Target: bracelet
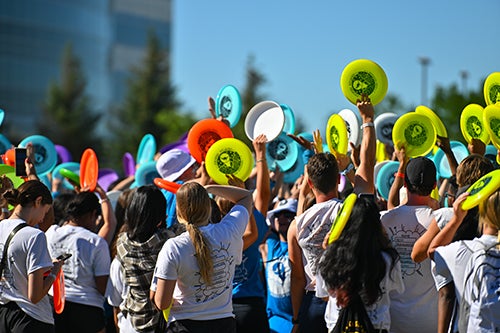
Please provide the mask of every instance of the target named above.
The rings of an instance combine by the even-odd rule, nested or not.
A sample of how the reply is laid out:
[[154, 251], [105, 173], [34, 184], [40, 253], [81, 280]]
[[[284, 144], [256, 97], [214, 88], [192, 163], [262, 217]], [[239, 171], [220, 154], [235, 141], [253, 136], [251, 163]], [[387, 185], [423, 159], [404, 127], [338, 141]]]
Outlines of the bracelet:
[[351, 162], [346, 169], [341, 172], [342, 175], [345, 175], [351, 171], [354, 170], [354, 166]]
[[400, 172], [398, 172], [393, 175], [397, 178], [398, 177], [403, 179], [405, 178], [405, 174]]
[[372, 122], [366, 122], [368, 123], [364, 123], [361, 125], [361, 129], [364, 129], [366, 127], [374, 127], [374, 123]]
[[267, 161], [265, 160], [267, 159], [260, 159], [256, 161], [256, 163], [263, 162]]
[[100, 205], [101, 204], [105, 202], [109, 202], [110, 201], [108, 197], [104, 198], [99, 200]]

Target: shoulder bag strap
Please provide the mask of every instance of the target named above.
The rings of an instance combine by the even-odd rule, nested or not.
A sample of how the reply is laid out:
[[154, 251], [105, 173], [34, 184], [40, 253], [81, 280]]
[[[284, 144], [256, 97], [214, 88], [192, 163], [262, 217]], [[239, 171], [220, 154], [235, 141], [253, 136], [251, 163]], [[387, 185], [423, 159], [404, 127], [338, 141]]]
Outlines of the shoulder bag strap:
[[0, 264], [0, 279], [3, 273], [3, 270], [7, 262], [7, 252], [10, 242], [16, 233], [21, 229], [27, 226], [29, 226], [25, 223], [21, 223], [14, 228], [9, 235], [4, 245], [2, 258]]

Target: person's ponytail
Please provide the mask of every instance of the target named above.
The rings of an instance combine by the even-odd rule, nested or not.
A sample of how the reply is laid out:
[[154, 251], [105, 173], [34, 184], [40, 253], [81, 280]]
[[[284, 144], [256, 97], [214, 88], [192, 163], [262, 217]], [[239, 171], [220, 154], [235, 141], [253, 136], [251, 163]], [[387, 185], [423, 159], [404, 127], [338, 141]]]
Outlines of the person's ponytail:
[[186, 228], [193, 244], [195, 249], [196, 258], [200, 269], [200, 273], [203, 280], [207, 285], [211, 285], [213, 281], [212, 282], [213, 266], [213, 261], [211, 255], [211, 249], [209, 244], [206, 238], [202, 233], [197, 226], [187, 223]]

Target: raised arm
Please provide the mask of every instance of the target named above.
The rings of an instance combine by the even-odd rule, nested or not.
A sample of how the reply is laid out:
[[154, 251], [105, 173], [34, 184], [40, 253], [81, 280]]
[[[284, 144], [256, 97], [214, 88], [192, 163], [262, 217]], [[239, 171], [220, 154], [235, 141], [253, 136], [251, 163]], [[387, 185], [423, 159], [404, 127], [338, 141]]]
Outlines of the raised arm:
[[392, 209], [400, 205], [400, 201], [399, 192], [401, 188], [404, 184], [404, 177], [406, 169], [409, 159], [406, 155], [405, 147], [403, 146], [399, 149], [395, 149], [395, 154], [399, 162], [399, 165], [397, 173], [394, 178], [393, 184], [391, 186], [388, 199], [387, 206], [388, 210]]
[[462, 203], [469, 194], [467, 192], [460, 195], [453, 204], [454, 214], [453, 216], [443, 229], [435, 236], [429, 246], [428, 253], [429, 258], [433, 259], [434, 252], [437, 247], [447, 245], [451, 243], [456, 232], [466, 216], [467, 212], [461, 208]]
[[99, 184], [96, 187], [95, 192], [99, 193], [103, 220], [103, 224], [99, 230], [98, 235], [102, 238], [110, 245], [113, 239], [116, 229], [117, 221], [113, 209], [112, 205], [106, 193]]
[[237, 204], [244, 206], [250, 214], [251, 212], [253, 201], [251, 192], [245, 189], [233, 186], [225, 185], [207, 185], [205, 187], [208, 192], [213, 194], [219, 196], [223, 197]]
[[363, 136], [360, 151], [360, 164], [355, 174], [354, 191], [356, 193], [375, 193], [374, 180], [374, 170], [376, 150], [376, 136], [373, 122], [374, 118], [374, 109], [369, 97], [363, 94], [357, 102], [357, 106], [361, 116], [363, 124], [362, 125]]
[[254, 149], [255, 153], [257, 174], [256, 184], [256, 188], [253, 195], [255, 208], [263, 215], [266, 216], [268, 209], [270, 199], [271, 195], [270, 182], [270, 178], [269, 171], [266, 158], [266, 145], [267, 139], [265, 135], [261, 134], [254, 139], [253, 144]]

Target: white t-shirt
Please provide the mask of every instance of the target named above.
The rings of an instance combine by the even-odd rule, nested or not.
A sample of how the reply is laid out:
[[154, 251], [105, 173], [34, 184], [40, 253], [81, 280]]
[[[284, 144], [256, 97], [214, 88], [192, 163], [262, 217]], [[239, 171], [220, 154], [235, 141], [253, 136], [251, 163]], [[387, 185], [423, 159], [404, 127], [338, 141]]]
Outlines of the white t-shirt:
[[[45, 234], [41, 231], [32, 227], [28, 226], [19, 230], [12, 239], [9, 245], [7, 254], [8, 259], [0, 281], [0, 304], [6, 304], [9, 302], [15, 302], [26, 314], [35, 319], [48, 324], [54, 324], [54, 320], [50, 303], [48, 296], [44, 296], [37, 304], [33, 304], [28, 297], [28, 275], [42, 268], [47, 271], [51, 269], [53, 265], [47, 247], [47, 242]], [[5, 243], [10, 233], [16, 226], [25, 221], [18, 219], [7, 219], [0, 222], [0, 256], [2, 256]]]
[[[385, 263], [386, 261], [386, 273], [383, 279], [380, 283], [382, 294], [381, 298], [371, 305], [366, 307], [367, 313], [375, 329], [382, 329], [389, 330], [391, 324], [390, 309], [390, 299], [389, 294], [390, 292], [401, 293], [404, 291], [404, 285], [402, 279], [400, 262], [397, 261], [391, 271], [391, 259], [389, 255], [384, 252], [382, 253]], [[320, 274], [318, 274], [317, 279], [318, 283], [317, 288], [322, 284], [322, 297], [328, 296], [329, 298], [325, 313], [325, 319], [327, 326], [329, 332], [333, 330], [338, 319], [341, 308], [337, 306], [336, 298], [329, 295], [325, 285]]]
[[[490, 235], [483, 235], [479, 238], [476, 238], [472, 240], [458, 241], [436, 248], [434, 255], [434, 259], [432, 273], [438, 290], [450, 283], [454, 282], [456, 298], [459, 305], [463, 294], [463, 291], [466, 266], [474, 252], [492, 246], [497, 243], [497, 237]], [[456, 329], [459, 321], [455, 321], [454, 326]]]
[[389, 211], [382, 216], [381, 221], [393, 246], [400, 253], [402, 277], [406, 289], [402, 294], [391, 293], [391, 332], [420, 333], [433, 332], [437, 331], [438, 295], [431, 272], [431, 260], [427, 259], [419, 263], [412, 262], [411, 253], [414, 243], [426, 230], [434, 217], [431, 208], [424, 206], [411, 206], [403, 205]]
[[110, 259], [109, 249], [106, 241], [94, 233], [80, 226], [65, 225], [61, 227], [54, 225], [47, 230], [46, 234], [49, 245], [49, 249], [51, 256], [55, 258], [61, 254], [70, 252], [73, 256], [66, 260], [62, 268], [64, 272], [66, 300], [76, 303], [103, 308], [104, 302], [104, 297], [97, 289], [95, 281], [95, 277], [109, 275]]
[[434, 214], [439, 229], [443, 229], [453, 216], [454, 215], [453, 210], [453, 208], [450, 208], [444, 207], [433, 211], [433, 216]]
[[317, 274], [317, 262], [321, 256], [324, 250], [322, 246], [324, 238], [330, 229], [333, 222], [336, 217], [341, 206], [342, 202], [335, 198], [324, 202], [315, 204], [307, 210], [301, 215], [296, 218], [298, 243], [301, 248], [306, 279], [306, 285], [305, 289], [309, 291], [314, 291], [316, 283], [315, 279]]
[[236, 265], [241, 263], [243, 242], [242, 237], [249, 218], [249, 212], [241, 205], [235, 205], [227, 215], [217, 224], [210, 224], [199, 229], [209, 242], [212, 250], [213, 266], [212, 285], [205, 284], [201, 279], [199, 268], [196, 258], [193, 244], [187, 232], [174, 238], [168, 239], [159, 254], [152, 283], [151, 289], [156, 290], [156, 280], [160, 278], [166, 280], [177, 280], [173, 295], [173, 303], [170, 314], [170, 321], [187, 319], [198, 320], [208, 320], [233, 317], [232, 308], [232, 284]]

